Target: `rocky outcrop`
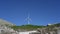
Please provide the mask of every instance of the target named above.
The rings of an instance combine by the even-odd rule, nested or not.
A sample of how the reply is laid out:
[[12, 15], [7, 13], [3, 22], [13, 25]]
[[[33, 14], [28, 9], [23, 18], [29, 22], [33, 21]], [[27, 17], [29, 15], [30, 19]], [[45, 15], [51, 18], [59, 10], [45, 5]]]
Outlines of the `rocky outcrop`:
[[10, 22], [6, 21], [7, 20], [0, 19], [0, 34], [17, 34], [19, 33], [10, 27], [11, 26], [16, 26]]
[[11, 28], [5, 27], [7, 26], [1, 26], [0, 24], [0, 34], [17, 34], [19, 33]]
[[[59, 32], [60, 32], [60, 28], [60, 27], [48, 28], [49, 27], [45, 28], [38, 28], [37, 31], [41, 33], [39, 34], [60, 34]], [[58, 30], [59, 30], [59, 31], [58, 31]]]

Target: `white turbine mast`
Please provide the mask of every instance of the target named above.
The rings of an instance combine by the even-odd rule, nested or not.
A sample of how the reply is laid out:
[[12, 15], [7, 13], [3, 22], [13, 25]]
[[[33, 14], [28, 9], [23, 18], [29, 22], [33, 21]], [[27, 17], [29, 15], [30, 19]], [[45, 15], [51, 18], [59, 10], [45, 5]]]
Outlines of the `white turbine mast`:
[[30, 19], [31, 21], [29, 14], [28, 15], [28, 19], [27, 17], [28, 23], [29, 25], [30, 23]]

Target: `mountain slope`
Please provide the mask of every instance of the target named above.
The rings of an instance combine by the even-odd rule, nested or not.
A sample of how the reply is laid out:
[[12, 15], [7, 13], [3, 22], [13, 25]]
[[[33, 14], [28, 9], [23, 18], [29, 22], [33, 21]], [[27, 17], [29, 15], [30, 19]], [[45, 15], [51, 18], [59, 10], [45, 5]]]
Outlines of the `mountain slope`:
[[4, 25], [9, 26], [7, 25], [11, 26], [15, 25], [13, 24], [12, 23], [7, 21], [3, 19], [0, 19], [0, 25]]

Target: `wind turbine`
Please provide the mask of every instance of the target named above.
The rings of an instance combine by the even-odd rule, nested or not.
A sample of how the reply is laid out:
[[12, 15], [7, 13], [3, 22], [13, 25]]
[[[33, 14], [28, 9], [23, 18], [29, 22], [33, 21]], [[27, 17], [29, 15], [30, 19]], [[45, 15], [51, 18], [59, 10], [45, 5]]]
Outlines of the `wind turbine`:
[[29, 13], [27, 17], [25, 20], [26, 22], [27, 20], [27, 24], [30, 24], [31, 19]]

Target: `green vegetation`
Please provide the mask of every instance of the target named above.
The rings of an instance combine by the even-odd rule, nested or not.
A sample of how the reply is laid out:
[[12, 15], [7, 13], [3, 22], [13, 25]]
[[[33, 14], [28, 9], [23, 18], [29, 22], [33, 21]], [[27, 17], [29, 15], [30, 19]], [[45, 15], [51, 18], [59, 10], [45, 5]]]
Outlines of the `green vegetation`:
[[21, 26], [13, 26], [12, 28], [16, 30], [18, 29], [23, 30], [36, 30], [38, 28], [42, 28], [46, 26], [42, 26], [32, 25], [23, 25]]
[[60, 25], [60, 23], [55, 24], [46, 26], [42, 26], [32, 25], [26, 25], [18, 26], [14, 26], [10, 27], [13, 28], [15, 30], [36, 30], [38, 28], [43, 28], [47, 27], [51, 29], [55, 27], [59, 27]]

